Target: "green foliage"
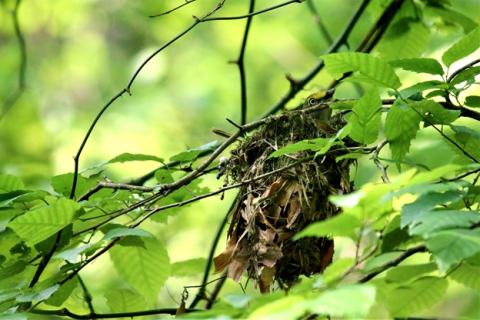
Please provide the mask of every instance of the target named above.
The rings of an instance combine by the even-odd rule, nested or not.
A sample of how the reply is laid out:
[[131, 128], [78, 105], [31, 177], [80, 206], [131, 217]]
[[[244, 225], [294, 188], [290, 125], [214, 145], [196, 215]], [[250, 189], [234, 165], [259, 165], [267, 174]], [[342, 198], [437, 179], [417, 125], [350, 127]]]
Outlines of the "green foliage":
[[332, 75], [336, 79], [340, 78], [343, 74], [351, 72], [357, 72], [362, 78], [378, 85], [379, 85], [394, 89], [398, 88], [401, 84], [399, 79], [390, 65], [382, 60], [370, 55], [362, 53], [346, 52], [344, 53], [336, 53], [327, 55], [322, 57], [324, 59], [327, 69]]
[[[275, 234], [291, 241], [293, 246], [329, 238], [335, 241], [333, 260], [322, 273], [303, 276], [290, 283], [272, 283], [273, 291], [261, 295], [249, 280], [255, 272], [262, 274], [267, 268], [252, 271], [240, 279], [242, 288], [227, 278], [224, 291], [214, 292], [223, 285], [223, 276], [215, 274], [206, 257], [212, 237], [224, 239], [215, 233], [228, 204], [207, 200], [182, 210], [178, 207], [218, 194], [228, 199], [233, 196], [219, 187], [231, 185], [230, 172], [236, 161], [209, 158], [204, 170], [197, 170], [203, 160], [222, 144], [216, 141], [201, 145], [212, 137], [199, 131], [197, 125], [210, 128], [212, 120], [234, 119], [236, 99], [228, 69], [222, 70], [221, 77], [213, 77], [213, 70], [187, 64], [168, 76], [159, 55], [159, 66], [151, 66], [138, 89], [152, 92], [134, 101], [142, 108], [118, 108], [128, 113], [128, 120], [113, 134], [121, 143], [137, 122], [137, 112], [161, 128], [149, 139], [147, 153], [122, 153], [102, 147], [78, 163], [80, 172], [54, 175], [44, 166], [47, 141], [40, 148], [42, 132], [37, 120], [24, 132], [7, 137], [10, 145], [0, 144], [0, 153], [10, 161], [0, 165], [5, 172], [0, 175], [0, 311], [8, 320], [47, 311], [45, 318], [76, 312], [83, 318], [100, 317], [103, 312], [157, 314], [163, 309], [184, 319], [269, 319], [344, 318], [353, 319], [439, 317], [459, 299], [467, 301], [480, 289], [480, 153], [478, 76], [480, 65], [469, 57], [477, 52], [480, 35], [479, 22], [466, 16], [462, 6], [446, 0], [405, 1], [391, 21], [379, 20], [371, 35], [380, 35], [378, 44], [369, 37], [365, 43], [357, 36], [367, 31], [360, 23], [335, 52], [319, 55], [321, 44], [311, 30], [289, 23], [290, 32], [302, 34], [298, 47], [290, 40], [278, 43], [300, 51], [299, 56], [312, 59], [321, 73], [309, 74], [301, 82], [290, 76], [290, 92], [284, 97], [287, 109], [299, 102], [290, 98], [332, 80], [314, 58], [320, 56], [328, 73], [336, 79], [334, 98], [322, 100], [347, 121], [332, 118], [344, 127], [330, 137], [298, 141], [279, 148], [268, 157], [279, 163], [300, 160], [297, 153], [309, 151], [318, 163], [319, 175], [302, 177], [303, 184], [338, 175], [334, 166], [322, 166], [323, 160], [343, 165], [345, 159], [356, 159], [348, 174], [339, 177], [339, 184], [354, 185], [349, 194], [332, 194], [323, 201], [337, 207], [339, 213], [309, 224], [297, 234]], [[275, 48], [251, 43], [250, 61], [268, 48], [275, 61], [246, 67], [248, 75], [248, 121], [264, 111], [256, 104], [271, 101], [285, 82], [275, 80], [276, 64], [304, 68], [278, 55]], [[92, 90], [102, 82], [116, 82], [120, 74], [107, 78], [85, 70], [75, 76], [75, 86], [55, 91], [55, 97], [67, 105], [80, 99], [95, 99]], [[123, 28], [111, 41], [126, 41], [113, 54], [127, 56], [143, 53], [144, 43], [166, 42], [163, 34], [147, 38], [128, 37]], [[170, 58], [185, 54], [196, 63], [199, 56], [232, 54], [226, 46], [236, 41], [217, 41], [207, 54], [182, 45]], [[248, 229], [269, 220], [259, 215], [249, 216], [273, 198], [252, 195], [251, 208], [240, 211]], [[137, 20], [136, 10], [150, 6], [147, 2], [122, 8], [135, 18], [122, 17], [131, 30], [144, 30], [150, 26]], [[29, 22], [28, 41], [52, 33], [47, 22]], [[64, 69], [77, 74], [77, 48], [55, 60], [55, 71], [63, 74], [63, 60], [73, 59], [75, 66]], [[20, 157], [8, 154], [21, 146], [27, 150], [21, 155], [38, 168], [26, 175]], [[374, 19], [392, 2], [372, 1], [367, 10]], [[69, 146], [54, 156], [55, 169], [63, 173], [65, 154], [74, 138], [67, 136]], [[34, 86], [18, 107], [26, 115], [39, 88]], [[467, 319], [479, 317], [477, 312], [455, 305], [451, 314]], [[40, 65], [28, 72], [47, 87], [49, 79]], [[68, 5], [64, 20], [90, 21]], [[247, 233], [228, 237], [228, 248], [235, 251]], [[240, 133], [235, 143], [249, 138], [249, 125], [241, 127], [228, 120]], [[201, 302], [193, 313], [184, 313], [198, 289]], [[76, 33], [79, 42], [104, 44], [92, 33], [86, 38]], [[307, 207], [313, 194], [307, 188], [304, 194], [294, 195]], [[14, 78], [0, 67], [0, 96], [4, 97], [3, 79]], [[306, 12], [299, 6], [298, 13], [291, 9], [293, 20], [303, 22]], [[170, 125], [176, 136], [166, 138], [155, 135]], [[49, 129], [63, 121], [61, 113], [55, 123], [42, 108]], [[339, 1], [334, 11], [340, 15], [351, 9]], [[13, 62], [9, 42], [5, 47], [5, 61]], [[244, 262], [235, 260], [228, 268], [231, 274]], [[236, 155], [256, 162], [255, 152]], [[137, 56], [120, 66], [138, 65]], [[453, 44], [448, 42], [462, 31], [466, 34]], [[210, 39], [192, 37], [197, 46]], [[146, 106], [161, 105], [162, 110], [147, 111]], [[0, 39], [7, 39], [11, 30], [0, 31]], [[278, 35], [270, 32], [262, 34], [264, 41]], [[100, 181], [112, 182], [113, 188], [98, 185]], [[50, 105], [51, 96], [35, 104]], [[212, 35], [221, 30], [207, 23]], [[69, 197], [76, 174], [76, 193]], [[219, 183], [214, 174], [228, 177]], [[179, 21], [172, 19], [167, 21], [175, 28]], [[60, 22], [58, 30], [72, 28]], [[213, 94], [214, 88], [223, 93], [221, 98]], [[326, 22], [334, 19], [320, 11]], [[135, 149], [145, 146], [134, 139]], [[201, 147], [181, 149], [190, 143]], [[293, 167], [285, 176], [298, 174]], [[276, 21], [270, 31], [283, 26]], [[100, 52], [98, 59], [110, 67]], [[14, 123], [24, 121], [20, 112]], [[213, 305], [204, 310], [203, 300]], [[25, 11], [25, 17], [32, 17], [33, 11]], [[174, 84], [166, 83], [173, 78], [180, 79]], [[207, 5], [199, 2], [194, 11]], [[231, 8], [240, 10], [240, 1]], [[183, 141], [186, 132], [192, 141]], [[198, 286], [205, 276], [209, 281]], [[352, 51], [358, 44], [361, 52]], [[32, 139], [22, 140], [24, 133]], [[288, 204], [278, 207], [283, 212]]]

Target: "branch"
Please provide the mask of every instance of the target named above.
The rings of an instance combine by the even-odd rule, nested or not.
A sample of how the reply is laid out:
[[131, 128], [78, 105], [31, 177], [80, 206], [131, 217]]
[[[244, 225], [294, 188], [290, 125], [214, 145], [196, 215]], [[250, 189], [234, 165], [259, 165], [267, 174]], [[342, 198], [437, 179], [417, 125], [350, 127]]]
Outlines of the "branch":
[[79, 274], [77, 274], [77, 277], [83, 291], [84, 295], [84, 299], [87, 304], [90, 314], [95, 314], [95, 312], [92, 301], [93, 300], [91, 295], [86, 285], [83, 280]]
[[307, 4], [308, 8], [312, 14], [319, 29], [319, 30], [324, 38], [328, 45], [330, 45], [333, 43], [333, 39], [331, 35], [323, 22], [317, 9], [313, 1], [314, 0], [307, 0]]
[[26, 78], [27, 53], [26, 44], [23, 34], [20, 27], [18, 16], [18, 12], [21, 4], [21, 0], [16, 0], [14, 8], [11, 14], [16, 38], [19, 46], [20, 52], [20, 62], [18, 78], [18, 87], [5, 101], [0, 112], [0, 123], [8, 112], [15, 104], [25, 90], [26, 84], [25, 78]]
[[227, 225], [230, 214], [238, 204], [239, 196], [237, 195], [221, 222], [218, 228], [213, 241], [212, 242], [204, 272], [202, 282], [200, 288], [190, 306], [190, 308], [194, 308], [202, 299], [205, 299], [205, 289], [208, 282], [210, 271], [212, 264], [215, 252], [221, 236], [226, 225]]
[[405, 251], [398, 257], [388, 262], [383, 265], [377, 270], [366, 275], [359, 280], [359, 283], [363, 283], [367, 282], [381, 273], [382, 273], [388, 269], [396, 266], [409, 257], [417, 253], [422, 252], [426, 252], [427, 250], [425, 246], [423, 245], [419, 245], [421, 246], [413, 247]]
[[169, 14], [191, 3], [197, 1], [195, 0], [185, 0], [185, 2], [169, 10], [159, 14], [151, 15], [148, 17], [153, 18]]
[[478, 58], [465, 65], [454, 72], [447, 78], [447, 82], [450, 83], [455, 76], [464, 70], [465, 70], [475, 65], [476, 64], [480, 63], [480, 58]]
[[[273, 106], [266, 112], [262, 115], [262, 119], [263, 118], [275, 113], [285, 107], [286, 104], [295, 97], [295, 95], [323, 69], [324, 65], [324, 61], [322, 59], [317, 65], [312, 68], [304, 77], [300, 79], [295, 81], [290, 87], [288, 92]], [[361, 4], [348, 23], [344, 30], [332, 45], [325, 53], [326, 54], [332, 53], [337, 51], [342, 45], [346, 44], [349, 36], [356, 24], [370, 2], [370, 0], [363, 0]]]
[[[239, 71], [240, 76], [241, 96], [241, 123], [243, 126], [246, 122], [247, 114], [247, 98], [246, 77], [244, 63], [244, 59], [248, 36], [252, 19], [253, 16], [249, 16], [247, 19], [241, 47], [238, 59], [236, 61]], [[250, 14], [254, 13], [255, 0], [250, 0], [249, 13]]]
[[[69, 317], [73, 319], [100, 319], [113, 318], [134, 317], [151, 315], [164, 314], [175, 315], [178, 309], [174, 308], [165, 308], [148, 310], [132, 312], [114, 313], [98, 313], [80, 314], [74, 313], [65, 308], [57, 310], [48, 310], [34, 309], [30, 311], [30, 313], [43, 315], [47, 315], [54, 316], [52, 315], [60, 316]], [[199, 311], [201, 311], [197, 309], [186, 309], [185, 312], [188, 313]]]

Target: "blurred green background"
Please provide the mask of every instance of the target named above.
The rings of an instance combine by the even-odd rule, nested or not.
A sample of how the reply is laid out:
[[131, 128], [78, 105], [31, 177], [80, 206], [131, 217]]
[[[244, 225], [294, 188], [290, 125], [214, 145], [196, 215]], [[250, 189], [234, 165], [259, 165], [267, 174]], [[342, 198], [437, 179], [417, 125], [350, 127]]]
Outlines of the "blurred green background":
[[[199, 0], [172, 14], [154, 19], [147, 17], [169, 9], [183, 1], [71, 0], [41, 1], [24, 0], [19, 11], [20, 24], [26, 40], [28, 53], [26, 91], [0, 123], [0, 172], [22, 176], [27, 185], [48, 188], [50, 176], [73, 171], [73, 157], [89, 125], [99, 110], [111, 97], [125, 86], [136, 68], [150, 53], [193, 23], [192, 15], [202, 16], [216, 5], [217, 0]], [[156, 57], [142, 72], [132, 87], [132, 96], [124, 95], [111, 107], [100, 121], [84, 151], [80, 165], [84, 169], [104, 162], [123, 152], [151, 154], [165, 159], [189, 147], [195, 147], [220, 138], [211, 132], [212, 127], [232, 131], [233, 127], [225, 121], [226, 117], [238, 122], [240, 117], [240, 90], [238, 68], [230, 62], [238, 57], [245, 20], [205, 22]], [[247, 48], [246, 63], [248, 98], [248, 119], [253, 120], [266, 111], [289, 89], [285, 73], [301, 77], [315, 64], [328, 46], [305, 3], [292, 5], [254, 18]], [[223, 200], [212, 198], [182, 209], [165, 224], [150, 223], [146, 228], [156, 233], [167, 246], [172, 261], [206, 256], [217, 225], [225, 213], [233, 196], [231, 192]], [[16, 88], [19, 63], [19, 53], [10, 15], [15, 0], [0, 0], [0, 102]], [[120, 287], [109, 259], [105, 256], [83, 272], [85, 280], [90, 285], [98, 311], [106, 310], [103, 293]], [[316, 0], [316, 5], [325, 24], [334, 38], [338, 35], [360, 2], [355, 0]], [[454, 155], [448, 146], [427, 130], [422, 133], [409, 159], [433, 166], [448, 162]], [[424, 56], [438, 57], [463, 32], [459, 26], [431, 19]], [[452, 283], [448, 301], [437, 307], [447, 317], [461, 314], [474, 306], [480, 308], [480, 297]], [[115, 181], [124, 181], [142, 175], [155, 167], [156, 163], [134, 162], [109, 166], [105, 174]], [[170, 279], [159, 300], [159, 306], [173, 306], [179, 300], [182, 286], [200, 284], [198, 278]], [[374, 1], [349, 39], [353, 49], [388, 1]], [[454, 9], [480, 23], [479, 0], [451, 0]], [[296, 105], [312, 92], [328, 84], [332, 79], [323, 71], [290, 104]], [[366, 159], [353, 174], [358, 184], [376, 178], [375, 168]], [[247, 13], [248, 1], [230, 0], [217, 15], [235, 15]], [[393, 39], [386, 39], [379, 53], [389, 58], [400, 52], [392, 50]], [[359, 95], [353, 86], [346, 84], [338, 91], [337, 96], [350, 97]], [[351, 243], [338, 243], [337, 255], [350, 255]], [[223, 184], [212, 176], [205, 179], [202, 184], [213, 189]], [[420, 80], [409, 74], [399, 73], [405, 86]], [[257, 8], [264, 8], [283, 1], [257, 0]], [[229, 281], [225, 292], [241, 291], [237, 284]]]

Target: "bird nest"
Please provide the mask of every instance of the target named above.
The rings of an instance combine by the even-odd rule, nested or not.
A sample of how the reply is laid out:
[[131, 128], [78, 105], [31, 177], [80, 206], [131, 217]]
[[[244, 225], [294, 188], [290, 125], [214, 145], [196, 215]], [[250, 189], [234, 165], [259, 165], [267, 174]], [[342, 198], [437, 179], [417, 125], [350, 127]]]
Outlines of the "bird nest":
[[[327, 123], [318, 121], [313, 114], [297, 113], [268, 122], [254, 133], [246, 138], [232, 151], [227, 170], [227, 178], [236, 182], [253, 180], [242, 187], [232, 214], [226, 250], [214, 259], [216, 271], [227, 270], [227, 275], [238, 282], [245, 271], [248, 277], [255, 280], [261, 292], [269, 292], [275, 279], [281, 288], [287, 288], [296, 281], [300, 275], [309, 275], [322, 272], [331, 262], [334, 250], [333, 240], [325, 237], [317, 238], [304, 238], [297, 241], [293, 240], [294, 235], [312, 223], [323, 220], [339, 213], [339, 209], [327, 200], [330, 195], [346, 193], [351, 191], [349, 172], [350, 159], [336, 161], [335, 157], [345, 153], [345, 147], [334, 147], [325, 155], [314, 157], [315, 152], [309, 150], [286, 155], [276, 158], [268, 158], [273, 152], [286, 145], [303, 140], [333, 136], [345, 124], [341, 116], [335, 116]], [[344, 141], [344, 145], [351, 146], [353, 141]], [[311, 159], [303, 162], [298, 159]], [[274, 174], [267, 174], [273, 171], [279, 171]], [[264, 175], [260, 180], [255, 178]]]

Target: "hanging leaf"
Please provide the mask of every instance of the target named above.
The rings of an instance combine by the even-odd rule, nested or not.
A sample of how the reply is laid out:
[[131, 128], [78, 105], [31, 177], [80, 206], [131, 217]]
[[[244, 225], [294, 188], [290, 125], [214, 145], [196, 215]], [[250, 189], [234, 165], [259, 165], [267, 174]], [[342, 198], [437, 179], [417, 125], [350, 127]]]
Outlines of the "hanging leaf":
[[141, 238], [145, 246], [130, 245], [133, 240], [139, 238], [125, 238], [109, 250], [110, 256], [113, 261], [114, 265], [120, 276], [124, 279], [149, 302], [155, 301], [160, 289], [170, 275], [171, 267], [167, 251], [160, 242], [154, 239], [146, 238]]
[[421, 118], [417, 112], [399, 100], [397, 100], [389, 111], [386, 118], [384, 131], [392, 153], [393, 160], [403, 160], [404, 156], [409, 152], [411, 142], [416, 136]]
[[452, 63], [453, 63], [471, 54], [476, 51], [479, 47], [480, 33], [480, 27], [477, 27], [458, 41], [453, 45], [446, 51], [443, 53], [442, 60], [448, 68]]
[[468, 287], [472, 288], [476, 290], [480, 290], [480, 266], [471, 264], [467, 262], [463, 262], [448, 275], [456, 281]]
[[408, 59], [402, 59], [389, 61], [390, 65], [395, 68], [400, 68], [408, 71], [412, 71], [418, 73], [425, 73], [442, 76], [444, 73], [443, 69], [441, 65], [437, 60], [429, 58], [412, 58]]
[[163, 159], [156, 156], [143, 154], [123, 153], [119, 155], [106, 162], [106, 164], [117, 163], [121, 163], [133, 161], [154, 161], [162, 163], [165, 161]]
[[469, 257], [470, 257], [480, 252], [480, 230], [476, 229], [472, 230], [466, 229], [455, 229], [451, 230], [445, 230], [432, 234], [426, 241], [427, 248], [434, 256], [440, 271], [444, 272], [454, 265]]
[[480, 96], [467, 96], [465, 99], [465, 105], [469, 106], [470, 107], [480, 107]]
[[446, 279], [428, 276], [416, 280], [408, 284], [398, 286], [398, 287], [388, 292], [385, 297], [387, 307], [392, 317], [407, 317], [432, 306], [438, 302], [441, 297], [445, 294], [448, 284]]
[[348, 120], [351, 125], [351, 129], [349, 134], [351, 138], [360, 143], [365, 144], [373, 143], [377, 139], [381, 124], [381, 107], [382, 105], [380, 97], [377, 91], [373, 90], [366, 93], [355, 105], [352, 110], [353, 112]]
[[80, 208], [80, 206], [75, 202], [71, 200], [63, 198], [60, 198], [52, 205], [29, 211], [10, 222], [8, 226], [30, 246], [32, 246], [48, 238], [64, 228], [72, 222], [75, 215]]
[[142, 296], [135, 292], [131, 290], [127, 289], [117, 289], [109, 292], [105, 294], [105, 299], [106, 297], [108, 307], [109, 307], [111, 312], [116, 313], [141, 311], [147, 309], [147, 304], [145, 300]]
[[390, 65], [384, 61], [371, 55], [363, 53], [347, 52], [335, 53], [322, 56], [325, 62], [327, 70], [331, 73], [334, 78], [338, 79], [344, 74], [350, 72], [356, 72], [374, 82], [380, 85], [394, 89], [398, 88], [401, 84], [399, 79]]

